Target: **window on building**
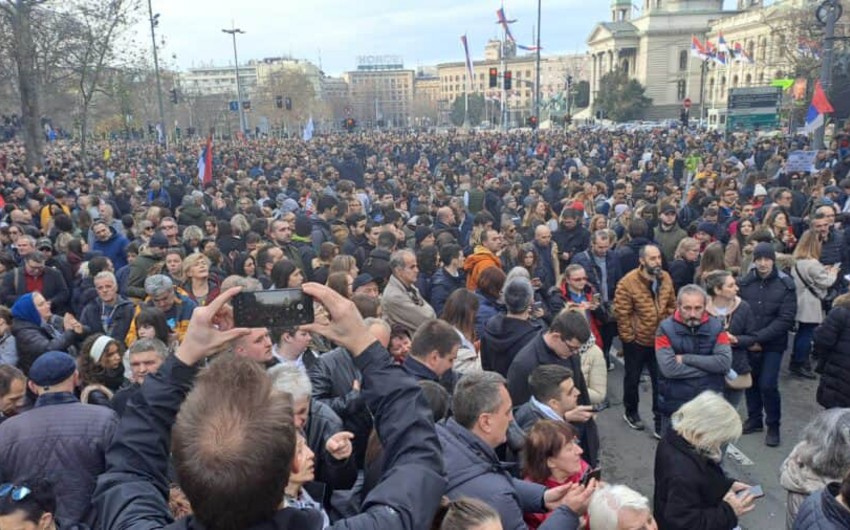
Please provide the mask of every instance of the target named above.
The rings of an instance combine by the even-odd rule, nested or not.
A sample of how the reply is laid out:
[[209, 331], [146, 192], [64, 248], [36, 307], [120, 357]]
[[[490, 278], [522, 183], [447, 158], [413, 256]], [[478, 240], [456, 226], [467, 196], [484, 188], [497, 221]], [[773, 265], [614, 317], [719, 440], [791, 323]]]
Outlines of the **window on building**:
[[749, 87], [750, 86], [752, 85], [752, 76], [751, 74], [747, 74], [745, 78], [745, 86]]
[[677, 99], [681, 101], [685, 99], [686, 95], [686, 86], [687, 84], [685, 80], [679, 80], [677, 83]]
[[688, 59], [689, 55], [687, 50], [682, 50], [679, 54], [679, 71], [683, 71], [687, 70], [688, 66]]
[[764, 62], [766, 58], [766, 53], [768, 45], [768, 41], [767, 41], [766, 37], [759, 38], [758, 51], [758, 62]]

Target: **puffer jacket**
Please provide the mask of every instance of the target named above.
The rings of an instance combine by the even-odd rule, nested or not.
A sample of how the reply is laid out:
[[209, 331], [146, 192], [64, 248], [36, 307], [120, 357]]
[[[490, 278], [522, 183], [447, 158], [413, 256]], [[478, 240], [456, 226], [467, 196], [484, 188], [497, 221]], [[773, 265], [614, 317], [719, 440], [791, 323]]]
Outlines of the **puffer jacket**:
[[25, 320], [13, 319], [11, 331], [15, 338], [18, 355], [18, 367], [27, 375], [30, 367], [37, 357], [48, 351], [63, 351], [68, 352], [70, 347], [76, 342], [77, 336], [73, 330], [61, 331], [61, 319], [54, 317], [54, 328], [58, 331], [54, 335], [44, 327]]
[[669, 273], [662, 271], [658, 279], [658, 287], [654, 294], [652, 288], [652, 281], [644, 277], [640, 269], [635, 269], [625, 275], [618, 285], [615, 293], [614, 306], [614, 311], [617, 322], [620, 339], [625, 343], [635, 342], [640, 345], [650, 347], [654, 346], [656, 330], [660, 322], [674, 313], [676, 306], [676, 297], [673, 283]]
[[82, 309], [81, 315], [79, 320], [84, 327], [87, 333], [105, 333], [119, 341], [124, 342], [132, 324], [135, 313], [135, 308], [132, 302], [124, 298], [119, 296], [112, 313], [111, 326], [109, 330], [104, 329], [102, 315], [102, 301], [98, 298], [91, 301]]
[[797, 302], [794, 281], [791, 277], [781, 272], [774, 266], [773, 271], [765, 278], [761, 278], [755, 269], [751, 271], [739, 282], [741, 298], [749, 303], [755, 316], [756, 322], [755, 342], [761, 345], [763, 352], [783, 352], [787, 346], [787, 334], [794, 325], [797, 309]]
[[478, 278], [483, 271], [491, 267], [497, 267], [501, 268], [501, 262], [500, 258], [484, 247], [480, 245], [475, 248], [474, 253], [466, 258], [464, 264], [463, 268], [466, 274], [466, 285], [467, 289], [473, 290], [477, 289]]
[[786, 529], [790, 530], [798, 516], [799, 509], [808, 496], [825, 487], [831, 482], [841, 481], [842, 477], [819, 476], [803, 459], [803, 455], [810, 451], [806, 441], [800, 441], [782, 464], [780, 470], [780, 484], [787, 491], [786, 514]]
[[850, 379], [850, 306], [834, 306], [820, 326], [815, 329], [813, 342], [815, 350], [820, 352], [819, 369], [821, 376], [817, 391], [817, 402], [825, 408], [844, 407], [850, 407], [850, 387], [847, 383]]
[[814, 493], [801, 505], [797, 519], [794, 523], [793, 530], [842, 530], [850, 528], [850, 510], [840, 504], [836, 498], [840, 492], [840, 483], [835, 482], [830, 484], [825, 488]]
[[93, 525], [95, 515], [91, 506], [91, 499], [98, 475], [105, 471], [105, 453], [111, 442], [117, 426], [117, 417], [114, 411], [107, 407], [81, 404], [72, 393], [47, 393], [37, 399], [34, 409], [8, 419], [0, 425], [0, 480], [16, 483], [31, 477], [33, 470], [38, 470], [54, 482], [57, 502], [55, 517], [62, 528], [79, 523]]
[[459, 270], [457, 276], [452, 276], [445, 268], [441, 268], [431, 276], [429, 302], [438, 316], [440, 315], [449, 296], [456, 290], [464, 287], [465, 283], [465, 278], [463, 272]]

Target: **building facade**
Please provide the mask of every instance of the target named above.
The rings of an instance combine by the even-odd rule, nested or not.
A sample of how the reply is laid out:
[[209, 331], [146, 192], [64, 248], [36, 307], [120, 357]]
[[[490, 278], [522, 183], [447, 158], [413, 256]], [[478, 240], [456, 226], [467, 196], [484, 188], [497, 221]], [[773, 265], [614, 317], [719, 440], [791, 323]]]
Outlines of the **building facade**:
[[415, 70], [405, 69], [401, 58], [396, 56], [360, 56], [356, 70], [347, 72], [342, 76], [349, 86], [349, 94], [352, 104], [353, 117], [366, 126], [393, 127], [411, 126], [411, 107], [413, 100]]
[[[226, 96], [236, 98], [237, 94], [236, 72], [233, 66], [208, 66], [189, 69], [180, 75], [180, 89], [184, 94], [200, 96]], [[256, 64], [250, 63], [239, 67], [239, 78], [244, 99], [248, 99], [256, 90], [258, 83], [258, 74]]]

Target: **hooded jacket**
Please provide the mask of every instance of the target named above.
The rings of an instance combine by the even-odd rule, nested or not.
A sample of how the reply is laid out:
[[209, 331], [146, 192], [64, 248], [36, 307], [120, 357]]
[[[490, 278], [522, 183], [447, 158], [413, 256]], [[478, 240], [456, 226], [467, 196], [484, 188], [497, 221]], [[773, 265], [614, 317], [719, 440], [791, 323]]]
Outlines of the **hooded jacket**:
[[800, 508], [797, 519], [793, 526], [794, 530], [842, 530], [850, 527], [850, 510], [839, 503], [836, 497], [840, 492], [840, 483], [834, 482], [819, 490], [805, 500]]
[[91, 250], [99, 252], [112, 261], [114, 270], [118, 270], [128, 264], [126, 249], [130, 242], [125, 236], [117, 232], [114, 227], [109, 227], [111, 233], [109, 238], [105, 241], [101, 241], [95, 238], [92, 243]]
[[498, 372], [505, 377], [514, 358], [519, 351], [543, 329], [543, 325], [538, 321], [526, 320], [510, 317], [500, 312], [486, 322], [481, 333], [481, 360], [483, 370]]
[[500, 258], [482, 245], [475, 246], [474, 253], [466, 258], [463, 267], [466, 274], [466, 288], [473, 291], [477, 289], [478, 278], [485, 269], [492, 267], [502, 267]]
[[133, 303], [125, 298], [119, 296], [114, 304], [111, 316], [107, 321], [111, 320], [111, 328], [108, 330], [104, 328], [103, 309], [103, 304], [100, 298], [96, 298], [88, 303], [83, 309], [79, 320], [86, 330], [86, 333], [104, 333], [117, 340], [122, 342], [126, 345], [125, 341], [136, 311]]

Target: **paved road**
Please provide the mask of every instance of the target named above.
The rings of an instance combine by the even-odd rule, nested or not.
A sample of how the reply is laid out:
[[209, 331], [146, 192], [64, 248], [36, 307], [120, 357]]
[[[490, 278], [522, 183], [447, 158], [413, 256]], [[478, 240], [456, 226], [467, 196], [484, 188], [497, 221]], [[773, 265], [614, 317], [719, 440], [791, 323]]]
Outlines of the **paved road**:
[[[770, 448], [764, 445], [763, 432], [744, 436], [735, 445], [753, 464], [742, 465], [727, 456], [724, 460], [724, 468], [729, 475], [750, 484], [761, 484], [767, 496], [757, 502], [757, 508], [743, 517], [740, 522], [741, 528], [747, 530], [784, 530], [786, 493], [779, 484], [779, 467], [797, 442], [804, 425], [822, 409], [814, 400], [817, 382], [792, 377], [787, 373], [787, 353], [780, 378], [783, 420], [781, 431], [782, 443], [778, 448]], [[652, 423], [650, 383], [641, 384], [640, 414], [649, 429], [641, 432], [631, 430], [623, 420], [622, 392], [623, 366], [618, 362], [616, 369], [609, 373], [609, 399], [612, 406], [599, 414], [597, 418], [602, 445], [601, 459], [604, 481], [626, 484], [652, 499], [654, 456], [657, 443], [649, 430]], [[745, 403], [738, 409], [745, 419]]]

